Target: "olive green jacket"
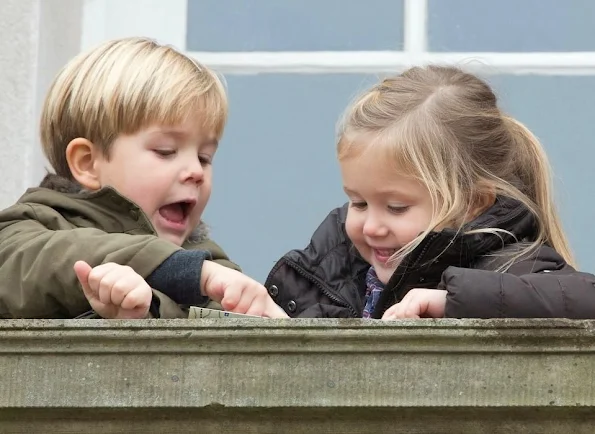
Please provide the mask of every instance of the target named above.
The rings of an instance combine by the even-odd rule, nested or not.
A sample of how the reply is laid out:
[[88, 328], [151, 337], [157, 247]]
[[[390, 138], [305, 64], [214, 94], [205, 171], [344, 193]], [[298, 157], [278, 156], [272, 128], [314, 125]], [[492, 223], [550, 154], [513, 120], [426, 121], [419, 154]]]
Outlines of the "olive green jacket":
[[[239, 270], [238, 266], [230, 261], [221, 248], [208, 238], [206, 227], [202, 222], [181, 248], [166, 240], [158, 238], [148, 217], [133, 203], [108, 186], [94, 192], [84, 192], [77, 184], [55, 175], [47, 175], [40, 187], [30, 189], [11, 207], [0, 212], [0, 318], [73, 318], [88, 312], [90, 308], [73, 269], [74, 262], [81, 259], [93, 266], [108, 262], [113, 262], [131, 267], [145, 279], [166, 259], [179, 248], [207, 250], [215, 262]], [[187, 317], [187, 312], [162, 293], [154, 289], [154, 300], [159, 306], [159, 316], [163, 318]]]

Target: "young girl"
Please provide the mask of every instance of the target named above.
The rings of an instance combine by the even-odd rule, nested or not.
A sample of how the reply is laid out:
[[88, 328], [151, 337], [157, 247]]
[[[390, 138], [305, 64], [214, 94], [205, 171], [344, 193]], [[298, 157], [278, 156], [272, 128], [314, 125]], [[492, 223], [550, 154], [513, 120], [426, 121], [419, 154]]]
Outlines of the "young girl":
[[395, 77], [386, 79], [359, 97], [346, 112], [340, 129], [337, 149], [344, 188], [350, 203], [331, 212], [315, 233], [307, 249], [290, 251], [273, 268], [265, 285], [278, 304], [293, 317], [368, 317], [385, 319], [431, 317], [555, 317], [584, 318], [595, 317], [595, 276], [575, 271], [571, 252], [553, 203], [548, 163], [542, 146], [527, 128], [499, 110], [496, 97], [488, 85], [478, 78], [453, 67], [429, 66], [413, 68]]

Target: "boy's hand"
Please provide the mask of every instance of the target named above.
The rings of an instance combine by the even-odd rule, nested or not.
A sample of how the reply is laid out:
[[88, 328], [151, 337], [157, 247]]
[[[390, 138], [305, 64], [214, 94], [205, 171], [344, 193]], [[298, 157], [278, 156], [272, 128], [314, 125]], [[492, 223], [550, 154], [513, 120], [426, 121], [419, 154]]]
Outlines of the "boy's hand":
[[147, 317], [152, 297], [152, 290], [143, 278], [130, 267], [112, 263], [103, 264], [93, 268], [84, 261], [77, 261], [74, 265], [74, 270], [92, 309], [103, 318], [116, 319], [138, 319]]
[[441, 290], [418, 288], [414, 288], [407, 293], [400, 303], [392, 306], [385, 312], [382, 318], [384, 320], [389, 320], [405, 318], [442, 318], [445, 312], [445, 308], [447, 291]]
[[211, 261], [204, 261], [201, 274], [201, 292], [213, 300], [220, 303], [224, 309], [233, 312], [271, 318], [288, 318], [287, 314], [272, 300], [264, 286], [244, 274]]

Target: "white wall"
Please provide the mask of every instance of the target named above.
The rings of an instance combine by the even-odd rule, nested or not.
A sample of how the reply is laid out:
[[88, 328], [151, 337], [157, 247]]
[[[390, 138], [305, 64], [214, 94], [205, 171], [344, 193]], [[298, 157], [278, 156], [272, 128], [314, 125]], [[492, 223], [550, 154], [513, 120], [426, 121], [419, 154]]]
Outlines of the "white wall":
[[147, 36], [184, 50], [186, 33], [186, 0], [0, 0], [0, 209], [12, 204], [27, 188], [37, 184], [45, 172], [46, 163], [41, 151], [38, 136], [38, 125], [40, 109], [47, 90], [57, 72], [65, 63], [82, 49], [86, 49], [107, 39], [128, 36]]
[[187, 0], [84, 0], [83, 17], [83, 26], [81, 46], [83, 50], [93, 46], [107, 39], [134, 36], [144, 36], [156, 39], [160, 42], [170, 44], [181, 50], [185, 50], [186, 40], [186, 20]]
[[55, 74], [64, 63], [79, 51], [80, 45], [82, 0], [2, 0], [0, 18], [0, 208], [10, 205], [29, 187], [37, 183], [43, 175], [45, 164], [40, 148], [37, 129], [40, 107], [45, 93]]

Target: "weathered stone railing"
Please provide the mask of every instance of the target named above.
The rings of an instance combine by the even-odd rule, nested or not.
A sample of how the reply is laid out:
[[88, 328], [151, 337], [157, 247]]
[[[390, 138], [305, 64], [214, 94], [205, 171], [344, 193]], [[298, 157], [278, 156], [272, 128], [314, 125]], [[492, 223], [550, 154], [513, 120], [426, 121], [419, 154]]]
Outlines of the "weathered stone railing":
[[229, 432], [247, 433], [364, 432], [426, 432], [449, 433], [548, 432], [595, 432], [595, 321], [535, 320], [427, 320], [390, 323], [355, 320], [227, 320], [158, 320], [136, 321], [52, 320], [4, 320], [0, 325], [0, 432], [136, 433], [141, 432], [180, 433]]

